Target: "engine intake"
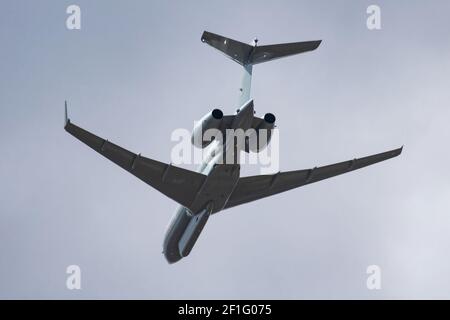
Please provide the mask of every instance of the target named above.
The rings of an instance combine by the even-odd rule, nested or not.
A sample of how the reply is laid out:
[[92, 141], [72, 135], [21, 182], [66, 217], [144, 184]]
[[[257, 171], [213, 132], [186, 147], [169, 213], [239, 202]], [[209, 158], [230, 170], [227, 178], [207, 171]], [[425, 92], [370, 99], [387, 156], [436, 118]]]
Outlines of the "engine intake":
[[221, 125], [223, 117], [223, 112], [219, 109], [214, 109], [213, 111], [205, 115], [196, 125], [194, 129], [191, 137], [191, 141], [193, 145], [199, 148], [204, 148], [210, 144], [213, 140], [208, 140], [204, 141], [204, 135], [207, 130], [214, 129], [219, 129]]
[[255, 129], [255, 134], [251, 135], [246, 138], [245, 147], [245, 152], [258, 152], [264, 149], [270, 142], [276, 119], [275, 115], [271, 113], [266, 113], [263, 119], [260, 123]]
[[275, 115], [271, 113], [266, 113], [264, 117], [264, 121], [269, 124], [274, 124], [276, 119]]

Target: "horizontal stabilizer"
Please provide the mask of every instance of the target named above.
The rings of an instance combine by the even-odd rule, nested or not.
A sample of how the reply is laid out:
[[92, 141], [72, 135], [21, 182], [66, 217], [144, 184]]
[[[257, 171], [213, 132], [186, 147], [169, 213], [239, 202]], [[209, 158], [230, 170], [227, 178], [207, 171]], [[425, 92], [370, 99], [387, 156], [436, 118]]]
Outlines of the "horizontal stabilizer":
[[319, 47], [321, 40], [315, 41], [300, 42], [280, 44], [272, 45], [260, 46], [256, 47], [254, 52], [251, 58], [251, 64], [256, 64], [277, 59], [293, 55], [310, 51], [314, 50]]
[[201, 40], [220, 51], [236, 62], [244, 66], [247, 65], [252, 65], [268, 61], [297, 54], [314, 50], [320, 45], [321, 41], [314, 41], [300, 42], [280, 44], [260, 46], [247, 44], [209, 32], [205, 31], [202, 36]]

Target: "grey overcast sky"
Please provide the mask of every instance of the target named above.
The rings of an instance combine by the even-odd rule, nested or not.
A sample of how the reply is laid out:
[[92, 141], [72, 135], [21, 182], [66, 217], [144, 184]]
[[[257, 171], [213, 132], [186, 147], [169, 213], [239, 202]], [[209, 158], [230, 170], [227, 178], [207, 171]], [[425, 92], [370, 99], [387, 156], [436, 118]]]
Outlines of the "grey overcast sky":
[[[1, 1], [0, 19], [0, 298], [214, 298], [363, 298], [450, 298], [450, 194], [449, 147], [450, 1], [228, 1]], [[323, 39], [322, 45], [314, 52], [255, 66], [252, 93], [257, 114], [275, 113], [280, 131], [280, 170], [308, 168], [376, 153], [406, 145], [400, 157], [354, 172], [219, 213], [211, 218], [190, 256], [175, 265], [168, 265], [161, 253], [165, 229], [177, 204], [86, 147], [63, 130], [63, 104], [67, 98], [72, 121], [130, 150], [168, 163], [173, 145], [169, 137], [175, 128], [192, 128], [193, 122], [216, 106], [230, 114], [235, 110], [241, 74], [240, 66], [199, 41], [204, 29], [249, 43], [256, 35], [263, 44]], [[82, 290], [66, 289], [66, 266], [78, 264], [82, 271]], [[81, 30], [66, 30], [66, 7], [75, 3], [81, 7]], [[382, 30], [368, 31], [366, 9], [371, 3], [381, 6]], [[382, 290], [366, 289], [366, 267], [375, 264], [382, 270]], [[256, 172], [256, 168], [244, 168], [244, 173]]]

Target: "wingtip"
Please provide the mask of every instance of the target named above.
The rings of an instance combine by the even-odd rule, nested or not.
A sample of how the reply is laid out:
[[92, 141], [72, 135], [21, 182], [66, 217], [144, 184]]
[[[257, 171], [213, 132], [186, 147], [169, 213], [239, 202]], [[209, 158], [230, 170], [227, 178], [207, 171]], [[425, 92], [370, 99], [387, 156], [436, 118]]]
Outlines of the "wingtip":
[[70, 124], [70, 119], [68, 117], [68, 113], [67, 102], [65, 99], [65, 118], [64, 127], [66, 127], [69, 122]]
[[204, 30], [202, 34], [201, 39], [202, 42], [206, 42], [206, 38], [209, 33], [208, 31]]
[[314, 41], [316, 42], [316, 47], [315, 45], [314, 51], [316, 49], [321, 45], [322, 41], [323, 40], [316, 40], [318, 41]]
[[398, 156], [402, 153], [403, 149], [404, 146], [402, 145], [401, 147], [394, 150], [393, 151], [394, 156]]

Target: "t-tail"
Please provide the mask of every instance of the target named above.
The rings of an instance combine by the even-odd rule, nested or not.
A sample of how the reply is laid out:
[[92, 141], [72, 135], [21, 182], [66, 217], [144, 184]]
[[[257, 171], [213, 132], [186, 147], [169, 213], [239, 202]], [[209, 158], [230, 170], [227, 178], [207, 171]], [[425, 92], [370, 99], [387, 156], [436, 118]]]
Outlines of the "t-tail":
[[209, 32], [205, 31], [202, 36], [201, 40], [225, 54], [229, 58], [243, 66], [244, 70], [244, 75], [240, 89], [239, 106], [241, 106], [250, 99], [252, 72], [253, 65], [289, 56], [314, 50], [320, 45], [321, 40], [315, 41], [298, 42], [259, 46], [256, 38], [251, 45], [228, 38]]

